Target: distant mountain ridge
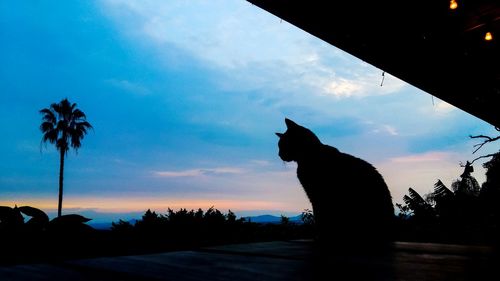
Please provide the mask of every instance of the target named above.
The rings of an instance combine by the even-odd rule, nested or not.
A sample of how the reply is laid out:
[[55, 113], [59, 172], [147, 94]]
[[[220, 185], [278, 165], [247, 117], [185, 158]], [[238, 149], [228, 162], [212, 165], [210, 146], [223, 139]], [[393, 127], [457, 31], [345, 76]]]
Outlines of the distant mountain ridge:
[[[259, 215], [257, 216], [249, 216], [243, 217], [244, 219], [252, 221], [250, 222], [261, 223], [280, 223], [281, 221], [281, 216], [267, 215]], [[297, 223], [302, 223], [302, 215], [298, 215], [296, 216], [287, 217], [290, 222]]]
[[[257, 215], [255, 216], [241, 216], [246, 220], [255, 223], [264, 223], [277, 224], [281, 222], [281, 216], [269, 215]], [[87, 223], [87, 224], [96, 229], [103, 230], [108, 230], [112, 227], [112, 222], [105, 222], [101, 220], [95, 222], [91, 221]], [[295, 223], [302, 223], [302, 215], [295, 216], [286, 216], [290, 222]], [[123, 220], [130, 222], [133, 226], [137, 221], [138, 219], [131, 219], [127, 220]], [[113, 222], [117, 223], [119, 220], [113, 221]]]

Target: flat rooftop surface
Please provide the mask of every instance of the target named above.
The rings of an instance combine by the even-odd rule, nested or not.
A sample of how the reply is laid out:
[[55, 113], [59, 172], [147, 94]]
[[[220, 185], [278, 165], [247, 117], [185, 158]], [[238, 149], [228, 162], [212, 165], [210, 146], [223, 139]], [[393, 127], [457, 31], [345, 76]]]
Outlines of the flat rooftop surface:
[[189, 251], [181, 251], [132, 256], [104, 257], [43, 264], [26, 264], [0, 267], [0, 280], [27, 280], [31, 281], [42, 280], [156, 280], [225, 280], [230, 281], [253, 280], [400, 280], [500, 280], [500, 264], [493, 249], [488, 247], [452, 245], [424, 243], [396, 242], [390, 255], [329, 255], [319, 258], [315, 255], [314, 244], [310, 241], [277, 241], [269, 242], [218, 246]]

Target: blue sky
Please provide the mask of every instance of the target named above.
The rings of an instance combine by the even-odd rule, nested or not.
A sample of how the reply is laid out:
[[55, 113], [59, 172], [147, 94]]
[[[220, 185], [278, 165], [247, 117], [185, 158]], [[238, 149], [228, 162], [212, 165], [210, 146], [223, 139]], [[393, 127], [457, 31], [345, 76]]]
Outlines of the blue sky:
[[[90, 210], [97, 212], [128, 212], [155, 209], [161, 212], [171, 207], [231, 209], [242, 214], [270, 213], [297, 214], [310, 206], [295, 176], [295, 165], [283, 162], [278, 158], [275, 131], [285, 131], [284, 118], [288, 117], [316, 132], [322, 141], [373, 163], [384, 176], [397, 204], [410, 186], [423, 193], [430, 191], [438, 178], [448, 185], [462, 173], [458, 162], [475, 158], [470, 134], [495, 134], [492, 126], [386, 73], [381, 87], [382, 71], [324, 42], [245, 1], [128, 1], [122, 0], [84, 1], [7, 1], [0, 2], [0, 117], [4, 137], [0, 139], [0, 205], [33, 205], [49, 211], [57, 207], [58, 154], [51, 145], [40, 147], [39, 110], [66, 97], [86, 113], [95, 130], [86, 137], [78, 154], [71, 151], [66, 161], [64, 206], [67, 212]], [[481, 184], [484, 172], [478, 163], [474, 174]], [[498, 148], [490, 146], [483, 149], [484, 154]]]

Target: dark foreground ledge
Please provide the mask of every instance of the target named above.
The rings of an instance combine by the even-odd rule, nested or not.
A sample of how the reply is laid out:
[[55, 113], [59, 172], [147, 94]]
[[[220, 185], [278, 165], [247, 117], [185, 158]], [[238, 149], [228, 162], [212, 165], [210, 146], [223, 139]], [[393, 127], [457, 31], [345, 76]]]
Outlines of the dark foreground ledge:
[[209, 247], [191, 251], [183, 251], [144, 255], [94, 258], [43, 264], [29, 264], [0, 267], [0, 280], [28, 280], [32, 281], [41, 280], [166, 280], [287, 280], [499, 280], [500, 263], [495, 252], [489, 247], [400, 242], [394, 243], [394, 249], [390, 255], [334, 255], [318, 258], [311, 241], [293, 241], [285, 242], [279, 241]]

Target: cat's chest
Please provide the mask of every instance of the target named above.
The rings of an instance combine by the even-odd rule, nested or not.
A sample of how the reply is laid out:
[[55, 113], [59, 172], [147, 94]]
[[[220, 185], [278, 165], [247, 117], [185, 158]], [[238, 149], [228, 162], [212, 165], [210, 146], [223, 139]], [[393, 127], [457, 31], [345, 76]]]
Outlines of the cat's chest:
[[333, 170], [328, 167], [324, 165], [320, 165], [317, 163], [299, 163], [297, 167], [297, 176], [301, 183], [303, 184], [313, 183], [317, 181], [323, 181], [330, 176], [334, 176], [333, 174]]

